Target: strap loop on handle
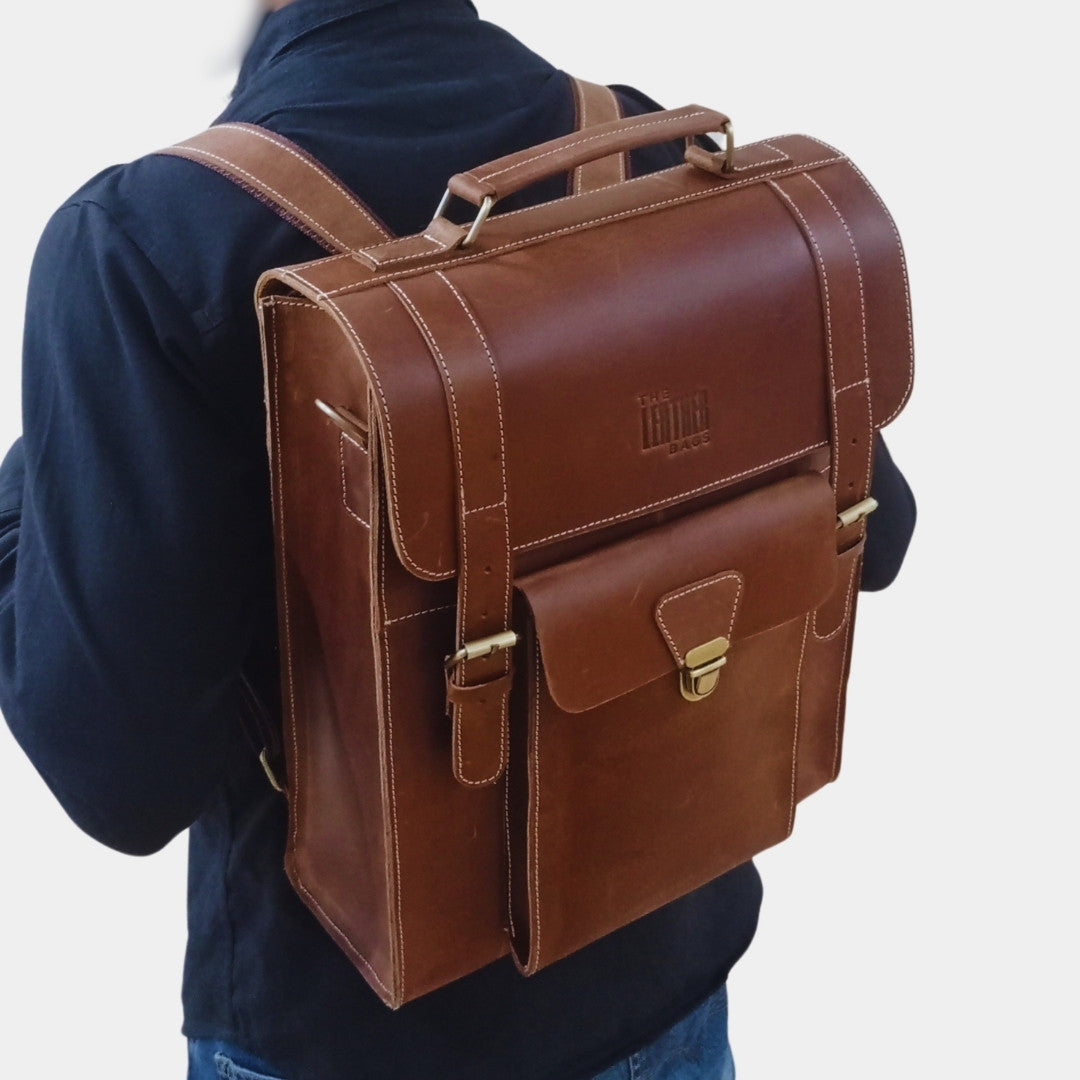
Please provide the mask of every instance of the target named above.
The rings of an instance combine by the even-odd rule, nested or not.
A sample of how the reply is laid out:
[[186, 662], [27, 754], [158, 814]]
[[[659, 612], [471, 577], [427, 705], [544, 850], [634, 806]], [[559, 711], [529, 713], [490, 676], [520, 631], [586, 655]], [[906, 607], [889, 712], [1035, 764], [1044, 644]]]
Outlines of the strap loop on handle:
[[734, 147], [730, 119], [722, 113], [696, 105], [688, 105], [679, 109], [640, 115], [594, 126], [510, 155], [450, 178], [447, 190], [434, 217], [441, 215], [452, 194], [477, 206], [481, 210], [461, 246], [471, 244], [495, 202], [549, 176], [570, 171], [590, 161], [645, 146], [680, 138], [689, 138], [714, 132], [724, 132], [727, 137], [727, 153], [730, 160]]

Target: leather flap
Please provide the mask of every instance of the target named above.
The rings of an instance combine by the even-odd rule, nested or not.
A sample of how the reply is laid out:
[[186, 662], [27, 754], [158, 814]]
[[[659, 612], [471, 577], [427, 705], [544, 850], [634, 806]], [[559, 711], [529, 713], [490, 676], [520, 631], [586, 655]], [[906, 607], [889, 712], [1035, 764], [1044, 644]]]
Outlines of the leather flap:
[[830, 594], [836, 578], [835, 517], [831, 488], [819, 475], [803, 475], [789, 478], [580, 557], [521, 578], [516, 583], [531, 609], [550, 695], [562, 710], [574, 713], [591, 709], [678, 670], [688, 650], [723, 635], [730, 640], [726, 673], [738, 670], [739, 642], [815, 609]]
[[[863, 179], [837, 153], [806, 137], [787, 137], [759, 147], [776, 158], [764, 170], [725, 179], [686, 165], [599, 191], [488, 219], [477, 243], [425, 269], [410, 269], [415, 252], [363, 272], [353, 260], [328, 261], [309, 282], [299, 271], [282, 273], [282, 281], [303, 288], [341, 324], [374, 390], [393, 543], [404, 566], [422, 579], [445, 579], [459, 572], [456, 529], [460, 480], [454, 469], [457, 424], [451, 413], [471, 407], [457, 376], [463, 365], [492, 380], [500, 408], [489, 418], [503, 455], [491, 468], [496, 497], [465, 490], [468, 508], [506, 496], [512, 557], [679, 505], [795, 461], [829, 443], [831, 341], [826, 333], [825, 302], [812, 244], [773, 178], [806, 171], [858, 260], [857, 294], [842, 310], [854, 312], [858, 371], [867, 370], [874, 426], [886, 424], [902, 405], [910, 385], [910, 334], [902, 256], [890, 218]], [[441, 376], [453, 371], [454, 409], [449, 407]], [[469, 348], [468, 365], [447, 350]], [[472, 339], [452, 331], [466, 319]]]

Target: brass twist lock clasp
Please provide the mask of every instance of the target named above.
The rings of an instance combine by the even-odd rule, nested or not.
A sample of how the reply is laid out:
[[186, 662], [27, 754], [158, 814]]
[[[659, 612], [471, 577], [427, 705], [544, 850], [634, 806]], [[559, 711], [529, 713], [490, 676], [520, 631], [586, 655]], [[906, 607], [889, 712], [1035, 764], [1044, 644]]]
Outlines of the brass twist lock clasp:
[[700, 701], [713, 692], [718, 684], [720, 670], [725, 663], [729, 642], [726, 637], [719, 637], [686, 652], [684, 668], [680, 671], [680, 692], [687, 701]]

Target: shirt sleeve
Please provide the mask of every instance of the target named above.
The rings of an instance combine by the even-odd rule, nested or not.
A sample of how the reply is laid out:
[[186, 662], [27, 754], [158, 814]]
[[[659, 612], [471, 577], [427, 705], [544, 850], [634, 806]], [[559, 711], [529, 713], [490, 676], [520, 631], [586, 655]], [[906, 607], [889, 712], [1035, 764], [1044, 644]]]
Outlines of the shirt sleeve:
[[0, 471], [0, 705], [16, 739], [72, 819], [96, 839], [124, 852], [147, 853], [159, 848], [196, 819], [223, 775], [227, 740], [235, 735], [234, 693], [237, 674], [251, 638], [259, 550], [269, 549], [260, 463], [239, 451], [226, 415], [193, 374], [201, 361], [199, 333], [157, 269], [101, 206], [82, 202], [58, 211], [42, 236], [30, 276], [23, 363], [24, 434]]
[[861, 587], [865, 591], [875, 591], [885, 588], [894, 581], [902, 565], [915, 527], [916, 517], [916, 506], [913, 494], [905, 478], [895, 463], [880, 433], [876, 436], [874, 466], [870, 494], [878, 500], [879, 506], [868, 518]]

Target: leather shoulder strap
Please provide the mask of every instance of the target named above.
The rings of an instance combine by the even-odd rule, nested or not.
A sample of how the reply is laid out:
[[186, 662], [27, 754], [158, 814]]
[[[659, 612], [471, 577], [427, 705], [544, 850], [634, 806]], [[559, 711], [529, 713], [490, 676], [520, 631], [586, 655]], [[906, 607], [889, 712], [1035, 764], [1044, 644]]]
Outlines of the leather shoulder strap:
[[274, 209], [278, 214], [332, 252], [354, 254], [365, 247], [384, 242], [393, 235], [353, 193], [315, 159], [289, 140], [259, 126], [242, 123], [228, 123], [214, 126], [194, 137], [159, 152], [195, 161], [225, 176]]
[[[576, 131], [620, 119], [622, 114], [617, 97], [608, 87], [588, 82], [571, 77], [576, 113]], [[625, 180], [628, 174], [626, 153], [620, 153], [580, 165], [572, 171], [571, 192], [577, 194], [602, 188]]]
[[[332, 252], [353, 254], [391, 239], [393, 235], [357, 196], [313, 157], [285, 137], [256, 125], [241, 123], [218, 124], [159, 153], [195, 161], [223, 175], [274, 209], [278, 214]], [[619, 104], [613, 92], [606, 87], [571, 78], [578, 129], [620, 118]], [[595, 190], [626, 178], [625, 155], [621, 154], [580, 166], [573, 171], [572, 186], [573, 193]]]

